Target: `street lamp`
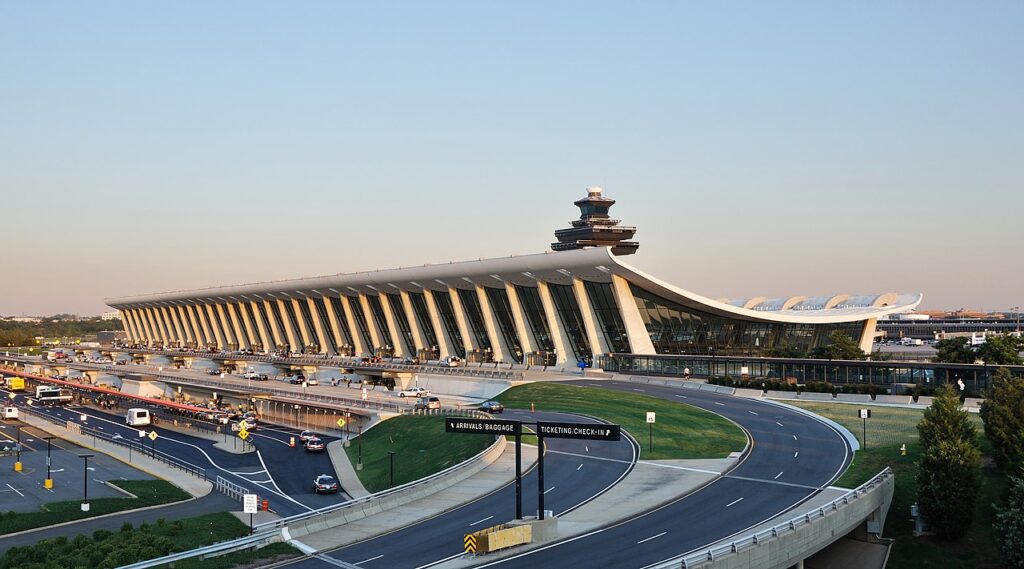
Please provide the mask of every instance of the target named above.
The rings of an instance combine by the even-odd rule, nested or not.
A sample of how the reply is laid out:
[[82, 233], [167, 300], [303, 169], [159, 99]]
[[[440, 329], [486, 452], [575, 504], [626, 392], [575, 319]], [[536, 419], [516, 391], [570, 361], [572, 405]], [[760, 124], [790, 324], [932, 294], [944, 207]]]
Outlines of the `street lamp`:
[[53, 488], [53, 481], [51, 477], [51, 441], [57, 437], [51, 436], [47, 436], [43, 438], [47, 441], [47, 457], [46, 461], [47, 471], [46, 479], [44, 483], [44, 488], [50, 490]]
[[17, 433], [16, 448], [16, 455], [17, 453], [16, 462], [14, 468], [14, 472], [22, 472], [23, 466], [20, 459], [21, 453], [21, 444], [20, 440], [21, 430], [21, 426], [17, 424], [16, 429]]
[[363, 428], [361, 424], [359, 427], [358, 443], [357, 447], [358, 447], [357, 471], [361, 471], [363, 467], [362, 460], [362, 432]]
[[390, 466], [389, 468], [390, 472], [389, 481], [389, 487], [394, 487], [394, 457], [396, 453], [395, 451], [388, 451], [389, 461]]
[[83, 473], [83, 502], [80, 509], [84, 512], [88, 512], [90, 509], [90, 505], [88, 502], [88, 459], [94, 456], [93, 454], [86, 454], [78, 456], [84, 460]]

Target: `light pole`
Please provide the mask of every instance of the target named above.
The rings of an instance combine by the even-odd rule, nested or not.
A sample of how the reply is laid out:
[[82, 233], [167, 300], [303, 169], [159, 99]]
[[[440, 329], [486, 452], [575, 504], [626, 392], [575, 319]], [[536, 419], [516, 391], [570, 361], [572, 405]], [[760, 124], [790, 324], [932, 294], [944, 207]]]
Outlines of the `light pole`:
[[358, 447], [357, 471], [361, 471], [363, 467], [362, 460], [362, 432], [363, 428], [361, 424], [359, 427], [359, 434], [357, 439], [358, 443], [357, 447]]
[[16, 462], [14, 466], [14, 472], [21, 472], [23, 468], [20, 458], [21, 452], [21, 441], [20, 443], [21, 426], [17, 424], [16, 429], [17, 434], [16, 447]]
[[44, 488], [52, 491], [53, 485], [53, 481], [51, 477], [51, 441], [57, 437], [51, 436], [47, 436], [43, 438], [47, 441], [47, 457], [46, 461], [47, 471], [46, 479], [44, 483]]
[[390, 472], [389, 479], [389, 487], [394, 487], [394, 457], [396, 453], [395, 451], [388, 451], [389, 458], [389, 462], [390, 466], [389, 467]]
[[84, 460], [83, 473], [83, 502], [80, 509], [84, 512], [88, 512], [90, 508], [88, 501], [88, 459], [94, 456], [93, 454], [86, 454], [78, 456]]

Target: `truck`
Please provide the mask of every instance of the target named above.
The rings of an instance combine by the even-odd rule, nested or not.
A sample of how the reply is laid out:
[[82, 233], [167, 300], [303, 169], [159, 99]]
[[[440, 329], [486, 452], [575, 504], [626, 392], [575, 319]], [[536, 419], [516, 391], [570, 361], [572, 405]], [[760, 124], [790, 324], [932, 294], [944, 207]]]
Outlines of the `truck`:
[[132, 408], [127, 411], [126, 418], [126, 424], [130, 426], [142, 426], [149, 425], [153, 422], [149, 410], [140, 408]]
[[64, 389], [53, 386], [40, 386], [36, 388], [36, 398], [40, 403], [48, 405], [59, 405], [68, 403], [73, 400], [72, 392], [68, 389]]
[[909, 337], [905, 337], [900, 339], [900, 344], [906, 346], [920, 346], [924, 344], [923, 340]]
[[6, 387], [8, 391], [25, 391], [25, 382], [24, 378], [18, 377], [7, 377], [6, 380]]

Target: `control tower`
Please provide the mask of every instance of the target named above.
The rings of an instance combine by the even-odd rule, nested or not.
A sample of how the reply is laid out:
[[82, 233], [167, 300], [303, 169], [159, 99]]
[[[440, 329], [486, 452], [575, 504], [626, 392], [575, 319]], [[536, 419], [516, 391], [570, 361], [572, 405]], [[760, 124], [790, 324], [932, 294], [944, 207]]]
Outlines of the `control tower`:
[[640, 245], [637, 241], [630, 241], [636, 231], [635, 226], [621, 226], [620, 220], [609, 218], [609, 210], [616, 200], [604, 197], [602, 187], [587, 187], [587, 196], [574, 202], [581, 212], [580, 219], [571, 221], [572, 227], [556, 230], [555, 235], [559, 241], [551, 244], [552, 251], [561, 251], [591, 247], [612, 247], [612, 252], [617, 255], [634, 254]]

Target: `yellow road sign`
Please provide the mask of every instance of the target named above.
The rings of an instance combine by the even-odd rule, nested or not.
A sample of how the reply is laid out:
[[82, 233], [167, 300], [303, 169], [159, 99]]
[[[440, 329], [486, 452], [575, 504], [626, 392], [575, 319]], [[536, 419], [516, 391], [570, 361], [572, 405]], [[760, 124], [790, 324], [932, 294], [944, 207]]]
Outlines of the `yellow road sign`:
[[345, 419], [341, 418], [335, 423], [337, 424], [339, 428], [343, 428], [344, 427], [346, 423]]
[[243, 429], [239, 431], [238, 436], [243, 440], [244, 440], [249, 437], [249, 433], [247, 430]]
[[241, 430], [247, 430], [249, 426], [247, 422], [243, 420], [238, 423], [240, 431]]
[[477, 549], [477, 539], [475, 535], [471, 534], [465, 534], [464, 539], [464, 549], [466, 553], [476, 553]]
[[149, 435], [147, 436], [153, 441], [155, 441], [158, 437], [158, 435], [156, 431], [150, 431]]

